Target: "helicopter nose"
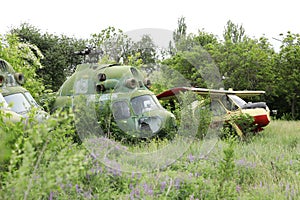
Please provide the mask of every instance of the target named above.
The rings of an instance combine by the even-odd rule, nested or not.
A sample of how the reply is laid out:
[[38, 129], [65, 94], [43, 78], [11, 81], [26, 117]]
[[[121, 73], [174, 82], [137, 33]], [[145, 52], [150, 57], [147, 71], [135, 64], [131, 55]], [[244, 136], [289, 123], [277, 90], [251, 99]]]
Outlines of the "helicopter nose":
[[257, 103], [249, 103], [243, 107], [242, 112], [248, 114], [254, 118], [254, 124], [256, 124], [258, 128], [264, 127], [268, 125], [270, 121], [270, 111], [268, 107], [265, 102], [259, 102]]
[[149, 131], [153, 134], [155, 134], [161, 129], [162, 125], [162, 121], [159, 117], [155, 116], [157, 117], [144, 117], [140, 118], [138, 122], [139, 124], [139, 129], [143, 132], [149, 132]]

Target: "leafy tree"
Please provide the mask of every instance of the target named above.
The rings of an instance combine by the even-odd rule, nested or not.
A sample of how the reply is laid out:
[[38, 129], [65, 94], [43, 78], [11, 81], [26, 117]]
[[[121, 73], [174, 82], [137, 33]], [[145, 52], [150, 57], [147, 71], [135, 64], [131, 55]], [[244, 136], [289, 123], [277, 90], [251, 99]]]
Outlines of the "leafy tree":
[[21, 42], [24, 42], [36, 45], [40, 50], [44, 56], [44, 59], [41, 60], [41, 64], [45, 67], [38, 70], [37, 73], [43, 80], [46, 87], [55, 91], [57, 91], [62, 84], [65, 80], [67, 76], [71, 74], [74, 70], [77, 64], [79, 64], [83, 59], [73, 53], [86, 47], [86, 41], [82, 40], [79, 40], [62, 35], [63, 36], [58, 36], [51, 34], [47, 33], [43, 33], [37, 28], [27, 23], [23, 23], [17, 28], [13, 28], [10, 32], [17, 35]]
[[[291, 118], [294, 119], [298, 118], [299, 120], [300, 115], [298, 114], [300, 110], [300, 35], [289, 32], [285, 35], [281, 34], [283, 38], [282, 42], [282, 46], [280, 47], [280, 51], [276, 59], [276, 70], [275, 68], [276, 76], [276, 80], [278, 84], [280, 93], [278, 99], [282, 102], [283, 99], [285, 101], [282, 103], [278, 102], [277, 106], [289, 107], [285, 111], [291, 113]], [[285, 103], [287, 105], [281, 105]]]
[[200, 46], [207, 50], [210, 50], [212, 46], [218, 45], [219, 43], [219, 42], [216, 36], [211, 33], [208, 33], [204, 31], [204, 29], [200, 30], [198, 30], [198, 34], [193, 37], [194, 44]]
[[231, 21], [229, 20], [226, 25], [225, 30], [223, 36], [225, 40], [225, 42], [238, 43], [243, 41], [245, 34], [245, 30], [242, 25], [238, 26], [240, 25], [235, 24]]
[[111, 61], [115, 62], [119, 62], [122, 57], [125, 63], [127, 59], [131, 54], [131, 50], [130, 50], [133, 44], [132, 40], [125, 34], [123, 32], [121, 29], [117, 29], [113, 27], [109, 27], [105, 29], [104, 29], [99, 33], [95, 33], [91, 35], [91, 39], [89, 41], [90, 45], [102, 51], [102, 57], [107, 58]]
[[175, 43], [179, 42], [180, 40], [185, 38], [187, 34], [186, 29], [187, 31], [187, 26], [185, 21], [185, 17], [180, 17], [178, 20], [178, 28], [174, 30], [176, 31], [173, 32], [173, 39]]
[[169, 44], [169, 53], [170, 55], [174, 55], [178, 49], [180, 49], [181, 44], [184, 40], [184, 44], [185, 43], [187, 35], [186, 30], [187, 30], [187, 26], [185, 22], [185, 19], [186, 18], [182, 17], [178, 19], [177, 24], [178, 28], [174, 30], [173, 35], [173, 41], [170, 41]]
[[38, 100], [40, 96], [44, 90], [44, 86], [41, 79], [38, 78], [36, 71], [43, 68], [43, 67], [40, 61], [43, 57], [42, 53], [39, 50], [36, 46], [31, 44], [19, 42], [17, 36], [8, 34], [3, 37], [0, 34], [0, 58], [4, 59], [10, 64], [11, 64], [15, 71], [23, 73], [25, 78], [25, 82], [24, 87], [31, 93], [34, 98]]
[[174, 31], [173, 36], [175, 43], [176, 49], [173, 49], [173, 53], [171, 58], [164, 60], [162, 63], [181, 73], [186, 79], [190, 80], [191, 85], [197, 87], [205, 87], [214, 88], [219, 87], [215, 83], [220, 81], [220, 77], [218, 73], [215, 69], [216, 67], [209, 53], [213, 46], [217, 46], [218, 44], [217, 38], [212, 34], [207, 33], [199, 30], [197, 35], [191, 34], [186, 35], [186, 27], [185, 22], [183, 17], [178, 20], [178, 28]]
[[229, 21], [225, 29], [224, 38], [224, 42], [212, 49], [210, 52], [224, 78], [224, 86], [227, 88], [232, 88], [236, 90], [267, 90], [272, 96], [276, 93], [274, 81], [273, 65], [274, 61], [273, 58], [275, 53], [272, 47], [266, 38], [262, 37], [259, 40], [250, 38], [244, 35], [245, 32], [242, 26], [238, 26]]
[[142, 60], [143, 64], [152, 64], [156, 63], [157, 58], [156, 47], [150, 35], [143, 35], [140, 41], [135, 42], [132, 47], [132, 51], [136, 56], [137, 52], [139, 54], [139, 58]]

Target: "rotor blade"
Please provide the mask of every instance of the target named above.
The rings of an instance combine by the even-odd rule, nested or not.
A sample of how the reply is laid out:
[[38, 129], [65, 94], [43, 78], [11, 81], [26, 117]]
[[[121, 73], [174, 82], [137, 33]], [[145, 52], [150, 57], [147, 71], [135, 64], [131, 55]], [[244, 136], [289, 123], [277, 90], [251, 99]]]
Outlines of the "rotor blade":
[[238, 91], [219, 89], [221, 90], [203, 88], [187, 87], [176, 87], [178, 88], [173, 88], [169, 90], [167, 90], [157, 95], [157, 98], [160, 99], [164, 100], [172, 98], [181, 92], [190, 91], [192, 91], [200, 95], [211, 95], [213, 96], [218, 95], [222, 95], [229, 94], [236, 95], [240, 97], [249, 97], [258, 95], [265, 94], [265, 91], [255, 91], [251, 90], [251, 91], [246, 90], [242, 91]]

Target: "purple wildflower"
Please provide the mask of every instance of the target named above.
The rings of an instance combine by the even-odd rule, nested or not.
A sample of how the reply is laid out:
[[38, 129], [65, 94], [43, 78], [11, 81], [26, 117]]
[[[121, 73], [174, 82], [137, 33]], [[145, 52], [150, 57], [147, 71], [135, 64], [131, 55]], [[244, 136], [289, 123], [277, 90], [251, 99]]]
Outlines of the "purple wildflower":
[[92, 196], [91, 191], [86, 191], [88, 192], [84, 192], [84, 199], [92, 199]]
[[144, 190], [147, 195], [153, 195], [153, 191], [150, 185], [149, 187], [145, 182], [143, 185]]
[[236, 186], [236, 190], [239, 194], [241, 190], [241, 186], [239, 185]]
[[188, 158], [190, 162], [193, 162], [195, 160], [195, 156], [194, 156], [191, 154], [189, 154]]
[[193, 193], [190, 197], [190, 200], [194, 200], [194, 195]]
[[81, 190], [78, 184], [75, 185], [76, 191], [77, 193], [81, 193]]
[[166, 181], [162, 181], [164, 182], [161, 182], [160, 186], [160, 190], [163, 191], [165, 190], [166, 186]]
[[181, 188], [180, 187], [180, 179], [178, 178], [175, 179], [175, 184], [174, 185], [176, 188], [177, 189]]
[[53, 192], [51, 191], [49, 196], [49, 200], [52, 200], [53, 198]]

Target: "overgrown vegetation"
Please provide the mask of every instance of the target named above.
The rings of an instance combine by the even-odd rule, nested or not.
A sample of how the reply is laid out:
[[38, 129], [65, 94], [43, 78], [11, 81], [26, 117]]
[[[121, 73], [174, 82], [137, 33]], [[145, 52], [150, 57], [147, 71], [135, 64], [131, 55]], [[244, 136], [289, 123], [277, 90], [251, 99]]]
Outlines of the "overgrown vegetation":
[[[74, 129], [70, 122], [70, 116], [60, 112], [53, 115], [47, 122], [40, 124], [32, 122], [26, 129], [18, 124], [6, 124], [6, 130], [1, 129], [1, 152], [11, 152], [5, 157], [1, 156], [1, 199], [133, 199], [137, 198], [150, 199], [220, 199], [228, 198], [233, 199], [298, 199], [300, 195], [300, 153], [299, 135], [300, 127], [299, 122], [283, 121], [273, 121], [265, 130], [249, 140], [244, 142], [230, 138], [219, 140], [210, 153], [204, 157], [202, 150], [203, 140], [195, 140], [184, 154], [173, 164], [163, 169], [158, 169], [148, 173], [125, 172], [120, 168], [111, 168], [104, 165], [98, 157], [94, 157], [83, 145], [79, 145], [73, 141]], [[154, 146], [163, 145], [166, 141], [153, 140], [149, 143], [143, 143], [134, 147], [133, 152], [146, 151], [152, 152]], [[4, 123], [0, 117], [0, 123]]]

